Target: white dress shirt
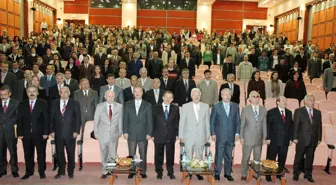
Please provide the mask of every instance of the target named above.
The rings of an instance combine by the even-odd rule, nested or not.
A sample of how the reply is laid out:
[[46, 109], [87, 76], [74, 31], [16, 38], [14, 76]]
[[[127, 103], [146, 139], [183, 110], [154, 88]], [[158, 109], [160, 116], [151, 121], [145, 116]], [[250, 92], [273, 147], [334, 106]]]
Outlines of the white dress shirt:
[[62, 88], [64, 85], [64, 83], [60, 84], [57, 84], [58, 90], [59, 92], [61, 87]]
[[33, 107], [32, 108], [33, 111], [36, 101], [37, 98], [33, 99], [35, 100], [30, 100], [29, 98], [29, 106]]
[[259, 105], [254, 106], [256, 105], [252, 105], [253, 111], [254, 114], [256, 111], [259, 117]]
[[108, 86], [108, 90], [114, 91], [114, 85], [110, 86], [109, 84]]
[[[283, 113], [284, 117], [285, 115], [285, 109], [281, 109], [279, 106], [278, 108], [280, 112], [281, 115]], [[283, 112], [281, 112], [282, 110]]]
[[64, 104], [64, 100], [65, 102], [65, 106], [67, 106], [68, 102], [69, 99], [66, 100], [60, 99], [60, 110], [62, 113], [62, 111]]
[[146, 82], [146, 79], [148, 78], [141, 78], [141, 82], [143, 87]]
[[154, 93], [154, 95], [156, 103], [158, 103], [159, 97], [159, 89], [153, 89]]
[[197, 104], [193, 103], [194, 114], [195, 112], [197, 123], [199, 121], [199, 117], [200, 103]]
[[8, 98], [8, 99], [4, 101], [3, 99], [2, 102], [2, 106], [3, 108], [6, 102], [6, 106], [8, 109], [8, 103], [9, 105], [10, 98]]
[[113, 104], [110, 104], [106, 102], [107, 114], [108, 115], [109, 115], [110, 107], [111, 105], [112, 113], [113, 115]]
[[84, 96], [87, 95], [88, 97], [88, 90], [83, 90], [83, 94]]
[[162, 103], [163, 110], [165, 113], [166, 109], [166, 105], [167, 107], [167, 109], [169, 115], [170, 105], [171, 104], [168, 104]]
[[139, 100], [135, 100], [135, 102], [136, 114], [137, 116], [142, 102], [142, 99]]
[[207, 86], [209, 86], [210, 82], [210, 80], [204, 80]]
[[70, 85], [71, 78], [69, 79], [65, 79], [65, 83], [68, 85]]

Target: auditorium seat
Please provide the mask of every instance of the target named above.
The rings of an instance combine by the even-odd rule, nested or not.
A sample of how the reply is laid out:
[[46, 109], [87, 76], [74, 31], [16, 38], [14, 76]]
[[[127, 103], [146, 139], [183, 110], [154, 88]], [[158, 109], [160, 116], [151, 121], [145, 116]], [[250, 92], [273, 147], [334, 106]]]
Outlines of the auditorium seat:
[[218, 65], [211, 65], [210, 68], [210, 70], [219, 70], [220, 72], [220, 66]]
[[319, 78], [315, 78], [312, 80], [312, 84], [315, 85], [322, 85], [323, 83], [323, 79]]
[[318, 89], [317, 85], [310, 84], [306, 84], [306, 88], [308, 94], [309, 93], [319, 90]]
[[336, 101], [336, 92], [329, 92], [327, 95], [327, 100], [331, 100]]
[[315, 99], [315, 101], [319, 101], [326, 100], [326, 95], [324, 91], [315, 91], [311, 93], [314, 95]]
[[269, 110], [277, 106], [276, 103], [276, 98], [266, 98], [265, 101], [265, 107], [268, 111]]
[[322, 127], [322, 142], [325, 142], [326, 134], [327, 130], [333, 127], [331, 126], [333, 125], [328, 124], [330, 125], [326, 124], [323, 124]]
[[299, 103], [297, 99], [287, 98], [287, 108], [291, 110], [295, 110], [295, 109], [299, 108]]
[[309, 78], [304, 78], [303, 80], [305, 85], [310, 85], [311, 83]]
[[324, 111], [320, 113], [322, 113], [321, 117], [322, 115], [322, 123], [323, 125], [326, 124], [330, 125], [331, 124], [331, 120], [329, 112], [326, 112]]
[[264, 71], [260, 71], [260, 76], [263, 76], [268, 77], [268, 72]]
[[323, 101], [318, 102], [318, 106], [317, 106], [319, 110], [323, 112], [323, 111], [330, 112], [335, 111], [336, 109], [335, 104], [336, 106], [336, 101], [325, 100], [321, 100]]
[[84, 138], [82, 139], [86, 140], [91, 139], [91, 135], [90, 135], [91, 133], [94, 129], [94, 122], [92, 121], [88, 121], [87, 123], [86, 121], [84, 133]]
[[199, 70], [204, 70], [208, 69], [208, 65], [200, 65], [199, 68]]
[[331, 124], [336, 126], [336, 111], [332, 111], [331, 113], [330, 111], [330, 116]]

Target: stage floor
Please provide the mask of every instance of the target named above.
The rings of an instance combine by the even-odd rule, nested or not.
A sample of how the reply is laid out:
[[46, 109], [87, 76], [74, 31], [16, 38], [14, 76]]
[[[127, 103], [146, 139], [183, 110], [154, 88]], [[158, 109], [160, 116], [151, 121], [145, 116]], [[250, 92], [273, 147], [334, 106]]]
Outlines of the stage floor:
[[[53, 178], [56, 173], [51, 170], [52, 166], [48, 163], [46, 174], [47, 178], [43, 180], [40, 180], [38, 174], [37, 169], [35, 170], [35, 174], [27, 180], [14, 179], [10, 174], [10, 169], [8, 169], [9, 174], [8, 174], [0, 179], [0, 184], [21, 185], [47, 185], [51, 184], [58, 185], [79, 185], [88, 184], [93, 185], [97, 184], [98, 185], [103, 184], [108, 185], [108, 179], [102, 180], [100, 179], [101, 173], [101, 168], [99, 163], [85, 163], [83, 171], [78, 171], [78, 167], [76, 166], [75, 174], [74, 179], [70, 180], [67, 175], [58, 180], [54, 180]], [[179, 169], [177, 165], [175, 165], [175, 172], [176, 180], [170, 180], [167, 176], [164, 176], [162, 180], [157, 180], [156, 175], [153, 164], [148, 164], [148, 178], [143, 180], [141, 184], [144, 185], [179, 185], [181, 180], [181, 173], [177, 170]], [[335, 179], [336, 171], [335, 167], [332, 168], [331, 171], [334, 175], [329, 175], [324, 172], [322, 166], [314, 167], [313, 174], [313, 178], [317, 181], [313, 184], [320, 185], [329, 185], [336, 184]], [[240, 181], [240, 165], [235, 165], [233, 169], [233, 173], [232, 175], [235, 180], [234, 182], [228, 182], [221, 174], [221, 181], [216, 181], [216, 184], [244, 185], [248, 183]], [[293, 182], [292, 178], [292, 174], [286, 174], [287, 180], [287, 185], [301, 185], [310, 184], [307, 180], [303, 179], [302, 173], [298, 182]], [[127, 175], [119, 175], [119, 178], [115, 181], [114, 185], [130, 185], [134, 184], [134, 180], [127, 179]], [[193, 177], [190, 184], [194, 185], [209, 184], [204, 180], [199, 182], [196, 177]], [[23, 163], [20, 163], [19, 167], [20, 178], [24, 175], [25, 168]], [[274, 184], [266, 181], [264, 177], [261, 184]], [[257, 182], [253, 179], [249, 184], [255, 185]], [[280, 185], [280, 181], [278, 179], [274, 185]], [[292, 171], [292, 167], [290, 165], [289, 170]], [[166, 171], [165, 170], [163, 175], [166, 175]]]

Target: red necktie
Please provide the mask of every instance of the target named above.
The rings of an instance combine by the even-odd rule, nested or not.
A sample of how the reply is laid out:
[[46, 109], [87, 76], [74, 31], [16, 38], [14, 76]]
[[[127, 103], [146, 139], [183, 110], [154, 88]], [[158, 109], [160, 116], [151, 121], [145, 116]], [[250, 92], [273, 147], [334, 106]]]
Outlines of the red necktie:
[[109, 105], [109, 116], [110, 122], [112, 119], [112, 107], [113, 106]]
[[312, 109], [309, 109], [309, 116], [312, 122], [313, 117], [312, 113]]
[[66, 109], [66, 101], [64, 101], [62, 111], [62, 115], [63, 117]]
[[284, 123], [286, 123], [286, 119], [284, 113], [283, 109], [282, 111], [281, 109], [281, 116]]
[[7, 107], [7, 102], [4, 102], [3, 109], [4, 113], [6, 113]]
[[31, 101], [30, 106], [30, 111], [32, 114], [33, 108], [33, 101]]

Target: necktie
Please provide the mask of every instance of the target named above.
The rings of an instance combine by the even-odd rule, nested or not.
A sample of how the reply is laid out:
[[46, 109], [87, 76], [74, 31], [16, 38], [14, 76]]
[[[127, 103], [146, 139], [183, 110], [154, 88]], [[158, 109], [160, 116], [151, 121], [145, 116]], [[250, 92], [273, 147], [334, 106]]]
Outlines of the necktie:
[[155, 94], [155, 100], [157, 104], [158, 102], [158, 90], [156, 89], [154, 90]]
[[165, 114], [165, 118], [167, 122], [168, 119], [168, 114], [169, 116], [168, 110], [168, 106], [166, 104], [165, 109], [165, 113], [164, 111]]
[[112, 119], [112, 107], [113, 106], [109, 105], [109, 116], [110, 122]]
[[167, 80], [166, 79], [164, 80], [165, 86], [167, 86]]
[[123, 79], [121, 79], [121, 88], [123, 88], [124, 84]]
[[66, 109], [66, 101], [64, 99], [63, 103], [62, 112], [61, 110], [62, 115], [63, 117]]
[[225, 111], [227, 116], [229, 116], [228, 104], [224, 104]]
[[61, 87], [61, 84], [57, 85], [59, 86], [58, 90], [60, 91]]
[[139, 103], [140, 102], [136, 101], [136, 115], [138, 115], [139, 109]]
[[255, 119], [257, 122], [258, 118], [258, 113], [256, 107], [254, 112], [255, 116]]
[[310, 107], [309, 112], [309, 117], [312, 122], [313, 117], [312, 110]]
[[286, 123], [286, 119], [284, 113], [283, 109], [282, 111], [281, 109], [281, 116], [284, 123]]
[[185, 81], [185, 87], [188, 92], [188, 84], [186, 79]]
[[30, 111], [32, 114], [33, 108], [33, 101], [31, 101], [30, 106]]
[[6, 113], [7, 107], [7, 102], [5, 101], [3, 106], [3, 110], [5, 114]]
[[84, 102], [87, 106], [88, 102], [88, 95], [87, 91], [84, 91]]

